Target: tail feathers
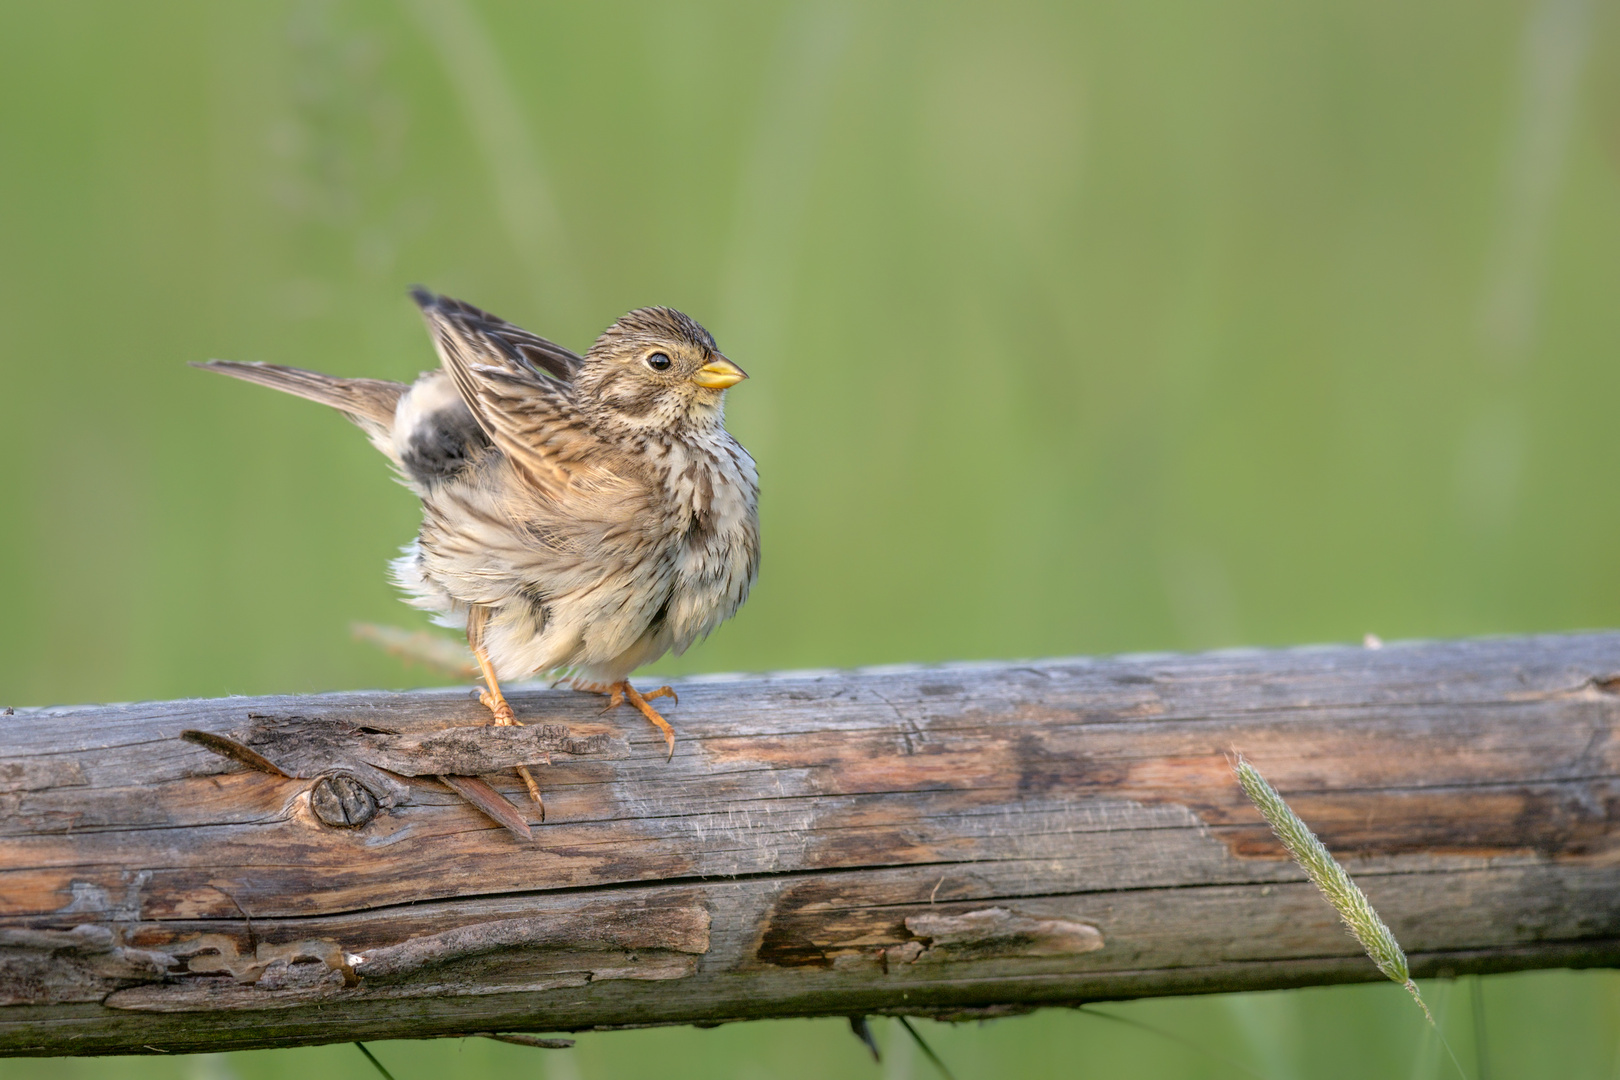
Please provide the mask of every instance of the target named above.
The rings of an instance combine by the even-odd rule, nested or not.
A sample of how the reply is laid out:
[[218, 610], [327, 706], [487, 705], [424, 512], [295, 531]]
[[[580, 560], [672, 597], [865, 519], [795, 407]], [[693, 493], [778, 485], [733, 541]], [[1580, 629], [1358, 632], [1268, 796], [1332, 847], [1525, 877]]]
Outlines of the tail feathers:
[[344, 379], [286, 366], [257, 362], [211, 360], [192, 365], [281, 391], [338, 409], [363, 430], [375, 446], [391, 458], [395, 457], [391, 434], [398, 400], [409, 389], [405, 384], [375, 379]]

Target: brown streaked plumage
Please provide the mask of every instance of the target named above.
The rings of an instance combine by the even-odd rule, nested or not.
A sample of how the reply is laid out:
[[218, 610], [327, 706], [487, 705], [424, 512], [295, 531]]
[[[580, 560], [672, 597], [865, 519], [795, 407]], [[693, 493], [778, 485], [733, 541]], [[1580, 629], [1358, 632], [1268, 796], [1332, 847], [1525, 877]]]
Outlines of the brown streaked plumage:
[[[678, 654], [738, 610], [758, 570], [757, 474], [753, 460], [723, 427], [723, 392], [746, 375], [722, 355], [709, 333], [683, 313], [659, 306], [630, 312], [607, 329], [583, 357], [459, 301], [418, 289], [414, 291], [443, 364], [410, 384], [338, 378], [271, 364], [211, 361], [203, 367], [333, 406], [357, 424], [423, 502], [423, 527], [392, 568], [395, 582], [440, 624], [465, 630], [488, 685], [483, 698], [500, 724], [516, 722], [497, 682], [541, 673], [633, 704], [664, 732], [672, 754], [674, 733], [646, 698], [674, 695], [667, 687], [642, 696], [625, 680], [632, 671], [672, 650]], [[523, 772], [537, 803], [539, 791]]]

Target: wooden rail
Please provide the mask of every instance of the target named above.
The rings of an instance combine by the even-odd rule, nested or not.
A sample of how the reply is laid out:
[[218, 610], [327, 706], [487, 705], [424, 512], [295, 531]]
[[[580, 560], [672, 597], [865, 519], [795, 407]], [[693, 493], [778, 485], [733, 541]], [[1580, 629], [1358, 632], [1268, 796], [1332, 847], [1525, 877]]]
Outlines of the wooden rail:
[[[516, 692], [512, 701], [528, 729], [493, 729], [466, 690], [209, 700], [15, 711], [0, 720], [0, 1054], [98, 1054], [278, 1046], [343, 1040], [888, 1012], [964, 1017], [1097, 999], [1320, 984], [1379, 977], [1243, 798], [1229, 767], [1233, 750], [1249, 756], [1356, 876], [1410, 954], [1415, 975], [1617, 963], [1620, 949], [1620, 633], [1552, 637], [688, 680], [668, 713], [682, 737], [667, 765], [657, 735], [628, 709], [603, 715], [599, 699], [566, 691]], [[506, 766], [551, 757], [537, 772], [550, 815], [526, 843], [480, 814], [431, 775], [479, 771], [520, 808], [528, 805]], [[265, 756], [276, 776], [180, 738], [187, 729], [213, 733]]]

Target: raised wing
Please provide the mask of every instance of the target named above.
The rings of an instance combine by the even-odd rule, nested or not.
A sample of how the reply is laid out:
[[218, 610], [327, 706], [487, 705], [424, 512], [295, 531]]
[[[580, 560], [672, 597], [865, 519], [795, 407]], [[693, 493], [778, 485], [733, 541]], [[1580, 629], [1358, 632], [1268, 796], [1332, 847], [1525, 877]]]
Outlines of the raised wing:
[[465, 302], [432, 293], [421, 287], [415, 287], [410, 294], [431, 321], [435, 317], [454, 323], [467, 335], [482, 338], [501, 354], [503, 362], [539, 375], [570, 382], [583, 362], [579, 355], [562, 346], [533, 334]]
[[573, 404], [570, 379], [582, 360], [576, 355], [465, 303], [418, 288], [411, 293], [423, 312], [444, 367], [479, 424], [491, 441], [538, 491], [556, 497], [582, 472], [596, 471], [586, 463], [596, 441]]

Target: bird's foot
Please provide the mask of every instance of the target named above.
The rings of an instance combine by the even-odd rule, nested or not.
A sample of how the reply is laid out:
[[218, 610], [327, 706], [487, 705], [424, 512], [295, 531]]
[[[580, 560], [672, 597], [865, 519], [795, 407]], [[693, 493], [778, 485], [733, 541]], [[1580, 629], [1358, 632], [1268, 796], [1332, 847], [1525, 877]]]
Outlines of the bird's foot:
[[498, 690], [493, 693], [489, 690], [480, 688], [479, 693], [479, 700], [493, 715], [495, 726], [521, 726], [508, 702]]
[[667, 746], [666, 761], [672, 759], [675, 743], [674, 729], [648, 701], [665, 696], [678, 704], [678, 697], [674, 689], [667, 685], [644, 693], [639, 691], [626, 679], [610, 684], [574, 684], [577, 689], [609, 696], [605, 711], [628, 701], [650, 722], [663, 733]]
[[[495, 726], [524, 726], [516, 718], [513, 710], [499, 690], [492, 692], [487, 689], [479, 689], [479, 700], [493, 715]], [[514, 769], [525, 785], [530, 796], [539, 813], [541, 823], [545, 822], [545, 808], [542, 795], [538, 785], [526, 765], [518, 765]]]

